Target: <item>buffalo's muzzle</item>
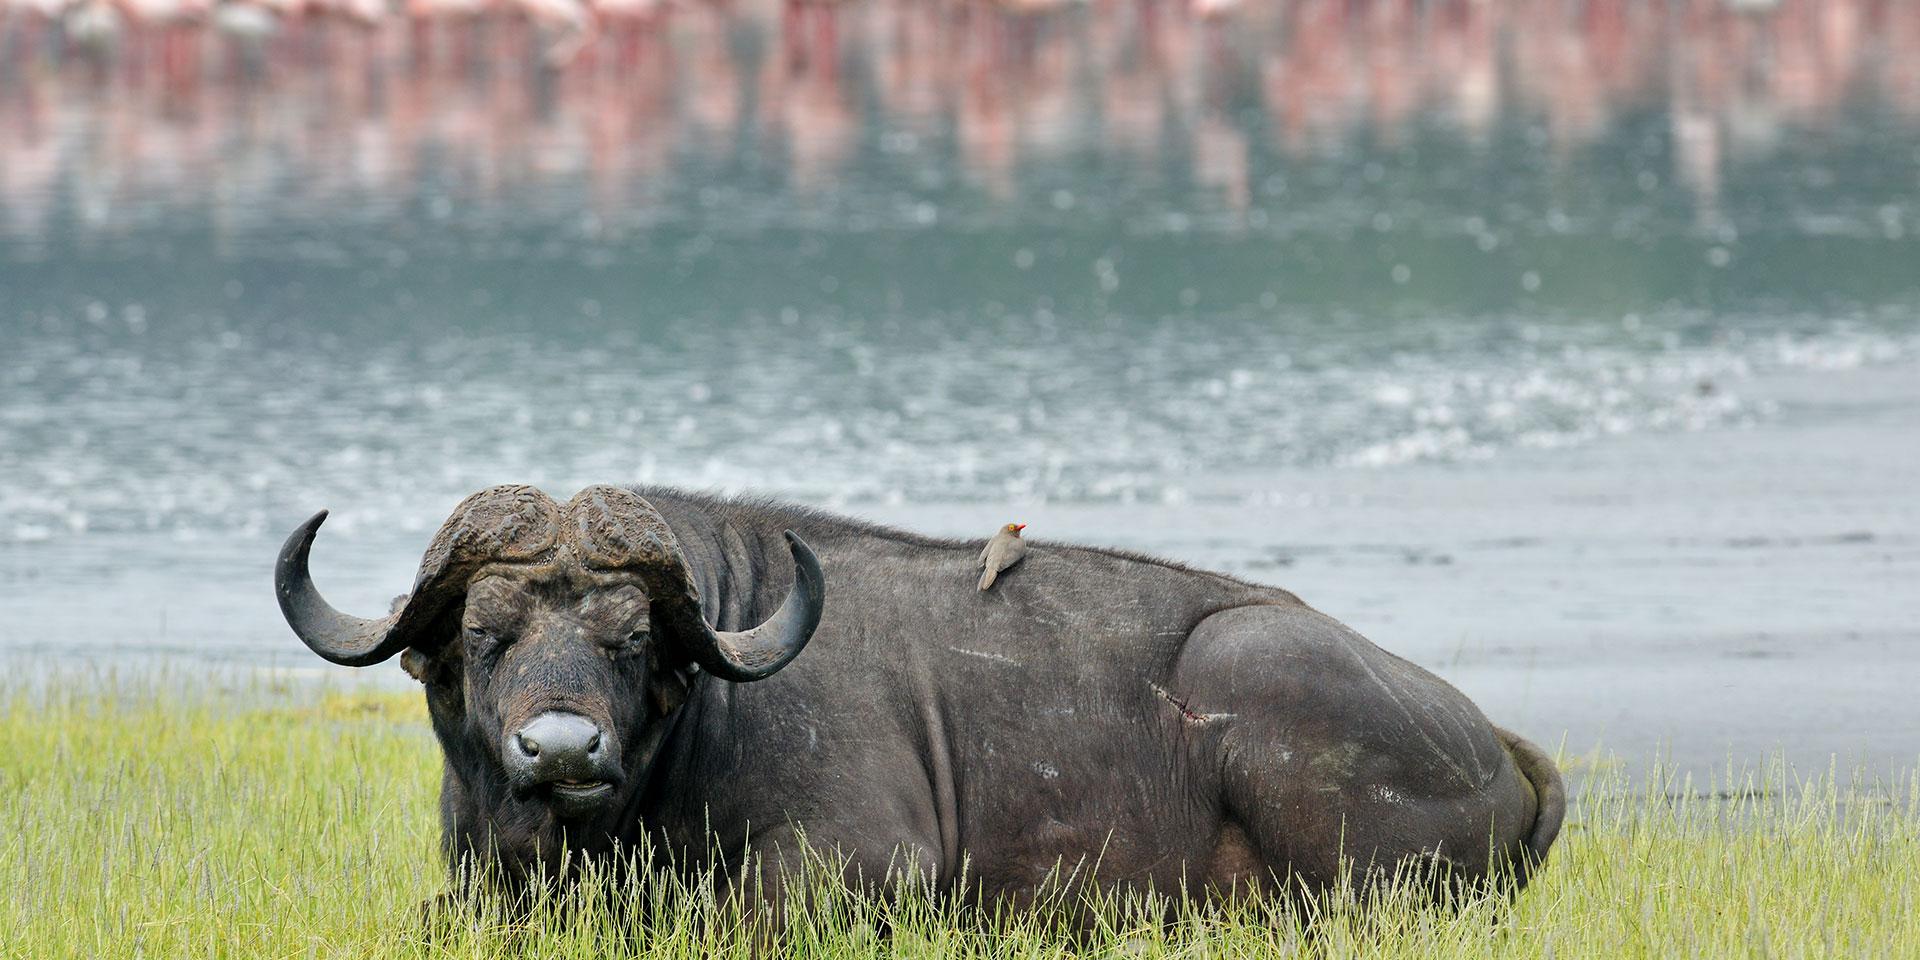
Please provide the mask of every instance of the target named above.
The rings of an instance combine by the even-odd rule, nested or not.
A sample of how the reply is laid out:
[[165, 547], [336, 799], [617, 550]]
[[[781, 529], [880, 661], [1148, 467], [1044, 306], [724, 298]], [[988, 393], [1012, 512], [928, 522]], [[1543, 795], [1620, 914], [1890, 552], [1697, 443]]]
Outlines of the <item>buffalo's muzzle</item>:
[[593, 721], [574, 713], [550, 711], [536, 717], [508, 736], [504, 752], [507, 771], [516, 784], [528, 793], [542, 793], [556, 812], [563, 816], [582, 816], [597, 812], [612, 796], [614, 783], [620, 776], [617, 753], [602, 730]]

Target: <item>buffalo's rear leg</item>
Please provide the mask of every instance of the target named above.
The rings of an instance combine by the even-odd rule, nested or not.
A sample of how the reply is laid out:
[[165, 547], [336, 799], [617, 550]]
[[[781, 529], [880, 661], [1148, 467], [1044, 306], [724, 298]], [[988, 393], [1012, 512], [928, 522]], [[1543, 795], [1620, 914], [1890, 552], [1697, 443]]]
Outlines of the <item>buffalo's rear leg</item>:
[[1276, 883], [1296, 893], [1319, 893], [1348, 883], [1359, 888], [1408, 869], [1446, 875], [1449, 886], [1481, 880], [1501, 870], [1521, 852], [1535, 818], [1535, 796], [1486, 718], [1464, 695], [1427, 671], [1382, 650], [1336, 621], [1302, 605], [1241, 607], [1210, 616], [1193, 631], [1175, 667], [1168, 692], [1183, 701], [1183, 710], [1216, 726], [1209, 741], [1225, 816], [1206, 875], [1217, 889], [1250, 889]]

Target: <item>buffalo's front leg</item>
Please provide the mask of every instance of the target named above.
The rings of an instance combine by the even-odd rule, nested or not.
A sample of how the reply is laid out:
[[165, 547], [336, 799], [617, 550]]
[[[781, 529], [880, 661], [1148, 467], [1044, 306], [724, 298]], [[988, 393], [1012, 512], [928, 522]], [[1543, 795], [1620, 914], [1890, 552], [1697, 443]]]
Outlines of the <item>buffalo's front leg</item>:
[[853, 898], [891, 899], [903, 884], [930, 896], [939, 894], [939, 861], [936, 843], [930, 839], [898, 839], [890, 841], [853, 838], [846, 830], [787, 824], [753, 837], [747, 854], [726, 874], [727, 896], [737, 903], [760, 937], [782, 939], [789, 923], [800, 922], [852, 904]]

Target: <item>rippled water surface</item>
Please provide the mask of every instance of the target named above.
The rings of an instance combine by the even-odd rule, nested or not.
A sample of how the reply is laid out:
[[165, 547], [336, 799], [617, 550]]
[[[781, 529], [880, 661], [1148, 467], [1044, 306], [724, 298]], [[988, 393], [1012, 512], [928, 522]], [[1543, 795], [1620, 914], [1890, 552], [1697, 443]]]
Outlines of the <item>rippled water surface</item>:
[[[407, 32], [306, 25], [253, 47], [209, 33], [183, 76], [174, 59], [93, 56], [7, 19], [0, 110], [0, 587], [32, 614], [0, 637], [35, 650], [211, 642], [229, 652], [282, 648], [261, 578], [279, 536], [319, 505], [336, 509], [329, 550], [358, 561], [338, 582], [374, 597], [458, 497], [489, 482], [532, 481], [563, 495], [590, 481], [645, 481], [756, 491], [932, 518], [953, 505], [1268, 505], [1294, 495], [1296, 470], [1388, 471], [1589, 444], [1611, 436], [1709, 434], [1773, 422], [1767, 379], [1905, 364], [1920, 343], [1920, 5], [1837, 1], [1740, 12], [1715, 4], [1250, 3], [1208, 19], [1170, 6], [1106, 2], [1025, 13], [893, 1], [822, 7], [681, 7], [562, 66], [528, 67], [545, 36], [509, 26], [409, 47]], [[1141, 535], [1132, 544], [1216, 562], [1203, 548]], [[114, 582], [119, 600], [76, 600]]]

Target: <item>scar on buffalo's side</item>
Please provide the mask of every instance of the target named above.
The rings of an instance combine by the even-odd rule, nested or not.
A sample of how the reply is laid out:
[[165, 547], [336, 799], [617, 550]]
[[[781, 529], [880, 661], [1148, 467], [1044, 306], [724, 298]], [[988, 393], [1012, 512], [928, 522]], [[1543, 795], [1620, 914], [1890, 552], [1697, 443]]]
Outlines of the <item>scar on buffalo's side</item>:
[[1161, 699], [1178, 710], [1182, 721], [1187, 724], [1198, 726], [1232, 719], [1235, 715], [1231, 713], [1201, 713], [1192, 708], [1187, 700], [1154, 683], [1149, 682], [1150, 689]]

